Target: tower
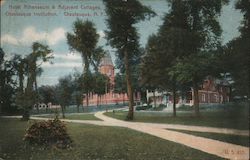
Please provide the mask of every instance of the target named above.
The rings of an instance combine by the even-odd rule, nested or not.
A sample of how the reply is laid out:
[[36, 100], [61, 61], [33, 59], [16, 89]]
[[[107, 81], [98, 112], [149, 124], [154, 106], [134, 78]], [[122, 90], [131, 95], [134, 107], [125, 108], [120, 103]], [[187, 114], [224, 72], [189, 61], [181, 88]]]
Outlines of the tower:
[[110, 91], [112, 91], [114, 87], [115, 83], [114, 67], [111, 57], [109, 53], [107, 53], [101, 60], [99, 70], [99, 72], [109, 77], [110, 83]]

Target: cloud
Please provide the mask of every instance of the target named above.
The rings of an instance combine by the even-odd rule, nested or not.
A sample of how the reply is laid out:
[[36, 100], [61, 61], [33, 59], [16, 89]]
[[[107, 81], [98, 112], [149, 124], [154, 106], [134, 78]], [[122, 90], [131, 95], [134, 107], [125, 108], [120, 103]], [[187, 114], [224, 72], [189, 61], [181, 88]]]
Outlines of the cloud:
[[8, 34], [4, 34], [1, 39], [2, 44], [3, 42], [15, 45], [21, 44], [22, 45], [28, 45], [35, 41], [45, 41], [50, 45], [54, 45], [61, 41], [61, 40], [65, 39], [65, 31], [64, 29], [60, 27], [55, 29], [50, 32], [38, 32], [35, 27], [31, 26], [25, 28], [23, 32], [21, 37], [16, 37], [12, 35]]
[[5, 34], [7, 35], [5, 35], [1, 38], [1, 42], [4, 42], [16, 45], [18, 44], [18, 40], [14, 37], [11, 35]]
[[62, 28], [58, 28], [54, 30], [53, 30], [51, 34], [48, 36], [48, 40], [49, 44], [54, 45], [60, 41], [64, 39], [65, 39], [65, 30]]
[[61, 59], [64, 60], [68, 61], [66, 60], [72, 61], [77, 60], [81, 61], [82, 59], [80, 55], [81, 54], [77, 54], [73, 53], [74, 54], [70, 53], [68, 54], [56, 54], [52, 55], [57, 59]]
[[75, 68], [82, 67], [82, 63], [80, 62], [60, 62], [59, 64], [59, 62], [52, 64], [45, 62], [47, 63], [43, 63], [42, 66], [42, 67], [47, 68], [72, 68], [77, 67]]
[[99, 34], [100, 38], [104, 38], [105, 36], [105, 32], [103, 30], [99, 30], [97, 33]]

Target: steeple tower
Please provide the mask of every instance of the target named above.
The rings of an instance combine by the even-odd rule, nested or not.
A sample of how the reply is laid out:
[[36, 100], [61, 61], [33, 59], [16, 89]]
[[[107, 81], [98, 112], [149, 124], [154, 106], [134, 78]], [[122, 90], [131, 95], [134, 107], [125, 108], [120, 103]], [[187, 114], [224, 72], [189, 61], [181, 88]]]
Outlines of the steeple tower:
[[99, 72], [108, 76], [110, 80], [110, 91], [113, 90], [115, 83], [114, 79], [115, 79], [114, 71], [114, 67], [111, 57], [109, 53], [107, 53], [101, 60], [100, 66], [99, 68]]

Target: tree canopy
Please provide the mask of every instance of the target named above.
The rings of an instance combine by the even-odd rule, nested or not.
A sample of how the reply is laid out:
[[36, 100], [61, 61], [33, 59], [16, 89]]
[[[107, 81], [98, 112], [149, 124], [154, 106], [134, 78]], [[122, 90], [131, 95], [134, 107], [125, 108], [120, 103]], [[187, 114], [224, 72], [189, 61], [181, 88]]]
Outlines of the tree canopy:
[[141, 21], [151, 17], [156, 14], [148, 7], [144, 6], [137, 0], [129, 0], [125, 1], [121, 0], [113, 1], [107, 0], [103, 0], [104, 4], [105, 4], [107, 17], [106, 22], [108, 30], [106, 31], [107, 39], [110, 45], [115, 48], [118, 54], [118, 58], [122, 59], [124, 63], [126, 76], [127, 89], [129, 100], [129, 110], [127, 118], [129, 120], [133, 119], [133, 107], [134, 103], [133, 96], [133, 91], [131, 79], [131, 69], [130, 60], [139, 53], [139, 36], [136, 27], [133, 25]]

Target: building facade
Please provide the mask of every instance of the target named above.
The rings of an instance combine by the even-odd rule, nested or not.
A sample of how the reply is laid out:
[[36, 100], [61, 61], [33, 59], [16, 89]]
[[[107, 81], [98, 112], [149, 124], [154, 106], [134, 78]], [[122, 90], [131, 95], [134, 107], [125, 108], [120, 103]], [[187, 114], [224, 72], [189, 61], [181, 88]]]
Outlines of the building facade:
[[[199, 93], [199, 103], [204, 104], [223, 103], [229, 102], [230, 100], [231, 89], [230, 85], [227, 80], [216, 79], [210, 76], [207, 76], [202, 85], [198, 93]], [[193, 91], [192, 93], [192, 98], [193, 96]], [[192, 103], [193, 103], [192, 99], [191, 102]]]
[[[109, 85], [106, 86], [109, 87], [104, 95], [99, 95], [92, 93], [89, 94], [89, 103], [90, 107], [92, 105], [96, 106], [100, 105], [111, 104], [125, 103], [129, 101], [129, 99], [127, 93], [120, 93], [122, 94], [116, 93], [114, 92], [115, 80], [115, 68], [111, 58], [110, 54], [106, 54], [102, 59], [99, 68], [99, 72], [109, 77]], [[140, 99], [140, 93], [134, 93], [134, 99], [135, 101], [139, 101]], [[85, 105], [87, 104], [86, 100], [86, 96], [83, 100], [83, 105]]]
[[[224, 79], [216, 79], [210, 76], [207, 76], [203, 83], [200, 87], [198, 91], [199, 101], [200, 104], [220, 104], [225, 103], [230, 101], [231, 89], [231, 87], [228, 81]], [[170, 107], [173, 103], [173, 97], [171, 92], [162, 91], [162, 93], [156, 90], [154, 91], [147, 91], [147, 100], [150, 101], [153, 106], [156, 105], [155, 107], [159, 105], [160, 104], [165, 104]], [[191, 90], [187, 92], [185, 96], [178, 95], [176, 99], [176, 101], [177, 107], [184, 104], [184, 105], [188, 105], [192, 106], [194, 103], [193, 99], [194, 95], [193, 89], [191, 87]]]

